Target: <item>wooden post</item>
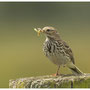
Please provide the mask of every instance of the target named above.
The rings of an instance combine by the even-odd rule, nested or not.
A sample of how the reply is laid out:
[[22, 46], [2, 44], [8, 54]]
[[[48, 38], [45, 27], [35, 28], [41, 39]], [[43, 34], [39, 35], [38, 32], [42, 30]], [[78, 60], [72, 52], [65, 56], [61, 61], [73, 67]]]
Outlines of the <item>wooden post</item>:
[[84, 74], [86, 75], [78, 76], [71, 75], [67, 75], [55, 76], [57, 77], [46, 75], [48, 76], [40, 76], [34, 77], [22, 78], [14, 80], [10, 80], [9, 83], [9, 87], [12, 88], [90, 88], [90, 74]]

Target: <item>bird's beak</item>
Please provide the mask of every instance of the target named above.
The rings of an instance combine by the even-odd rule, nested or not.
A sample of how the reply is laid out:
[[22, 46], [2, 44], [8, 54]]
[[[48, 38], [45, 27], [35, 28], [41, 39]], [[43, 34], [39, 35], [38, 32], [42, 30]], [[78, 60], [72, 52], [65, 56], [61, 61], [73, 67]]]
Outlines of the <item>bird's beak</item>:
[[40, 35], [40, 33], [44, 31], [40, 28], [35, 29], [37, 28], [34, 28], [34, 29], [38, 34], [39, 37]]

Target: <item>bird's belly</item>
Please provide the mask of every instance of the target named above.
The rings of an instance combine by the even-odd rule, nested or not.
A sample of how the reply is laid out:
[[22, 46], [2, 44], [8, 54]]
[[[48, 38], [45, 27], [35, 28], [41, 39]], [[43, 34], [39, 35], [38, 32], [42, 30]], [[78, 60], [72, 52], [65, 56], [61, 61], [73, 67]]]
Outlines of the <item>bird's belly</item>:
[[60, 54], [52, 53], [54, 54], [48, 53], [48, 56], [47, 56], [50, 60], [51, 61], [55, 64], [58, 65], [65, 65], [67, 63], [68, 59], [67, 57], [62, 54], [58, 53]]
[[[69, 59], [65, 53], [61, 48], [63, 46], [60, 46], [54, 42], [48, 41], [47, 40], [44, 44], [44, 45], [43, 49], [45, 54], [49, 59], [51, 61], [55, 64], [58, 65], [65, 65], [69, 60]], [[57, 48], [58, 48], [58, 49], [57, 50]]]

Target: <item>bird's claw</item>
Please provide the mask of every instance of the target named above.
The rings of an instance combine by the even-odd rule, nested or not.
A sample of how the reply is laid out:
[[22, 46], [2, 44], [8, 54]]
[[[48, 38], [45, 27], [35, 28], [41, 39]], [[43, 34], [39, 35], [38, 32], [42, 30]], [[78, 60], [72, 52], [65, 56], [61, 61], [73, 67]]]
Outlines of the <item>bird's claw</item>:
[[61, 74], [56, 74], [58, 73], [51, 75], [53, 76], [59, 76]]

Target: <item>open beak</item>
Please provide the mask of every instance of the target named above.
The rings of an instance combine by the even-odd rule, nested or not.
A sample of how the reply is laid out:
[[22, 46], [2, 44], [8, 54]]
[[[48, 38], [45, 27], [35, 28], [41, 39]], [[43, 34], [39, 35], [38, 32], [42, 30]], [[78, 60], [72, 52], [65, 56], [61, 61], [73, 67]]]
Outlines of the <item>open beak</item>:
[[39, 37], [40, 35], [40, 33], [44, 31], [40, 28], [36, 28], [38, 29], [34, 28], [34, 29], [37, 33]]

